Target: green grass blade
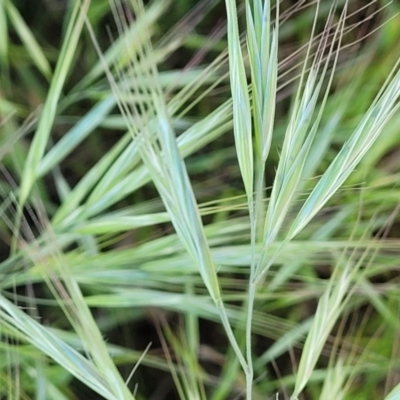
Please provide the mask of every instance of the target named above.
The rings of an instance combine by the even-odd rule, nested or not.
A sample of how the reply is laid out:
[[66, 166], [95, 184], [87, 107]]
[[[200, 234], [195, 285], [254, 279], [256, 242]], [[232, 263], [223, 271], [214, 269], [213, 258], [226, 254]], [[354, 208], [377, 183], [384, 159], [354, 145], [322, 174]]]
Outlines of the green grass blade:
[[24, 168], [20, 189], [19, 203], [22, 207], [27, 200], [36, 179], [36, 172], [45, 150], [57, 110], [57, 105], [72, 62], [83, 25], [87, 9], [91, 0], [84, 0], [82, 7], [79, 1], [76, 1], [71, 17], [54, 74], [42, 113], [31, 145]]
[[97, 104], [93, 109], [80, 119], [78, 123], [65, 134], [57, 143], [41, 160], [37, 168], [37, 178], [42, 177], [63, 160], [91, 133], [93, 132], [104, 119], [106, 115], [110, 112], [115, 105], [115, 101], [112, 95]]
[[229, 55], [230, 77], [233, 106], [233, 122], [235, 141], [239, 165], [246, 192], [249, 199], [253, 198], [254, 171], [252, 129], [250, 99], [243, 57], [239, 35], [237, 11], [235, 1], [226, 0], [226, 4], [228, 23], [228, 45]]
[[22, 311], [16, 306], [1, 295], [0, 296], [0, 307], [1, 309], [0, 316], [4, 323], [14, 327], [20, 331], [27, 340], [58, 363], [91, 388], [108, 399], [117, 399], [112, 395], [113, 389], [106, 386], [104, 378], [94, 366], [90, 362], [77, 352], [59, 339], [47, 329], [41, 325]]
[[292, 225], [288, 237], [292, 238], [297, 235], [318, 212], [335, 193], [345, 181], [377, 139], [390, 119], [399, 108], [398, 100], [400, 97], [400, 72], [397, 72], [393, 78], [387, 81], [383, 90], [378, 96], [356, 129], [321, 178], [307, 199]]
[[52, 71], [49, 63], [41, 48], [28, 26], [23, 19], [19, 13], [16, 7], [9, 0], [5, 2], [8, 14], [12, 24], [16, 32], [20, 38], [32, 60], [34, 64], [47, 80], [50, 81], [52, 77]]

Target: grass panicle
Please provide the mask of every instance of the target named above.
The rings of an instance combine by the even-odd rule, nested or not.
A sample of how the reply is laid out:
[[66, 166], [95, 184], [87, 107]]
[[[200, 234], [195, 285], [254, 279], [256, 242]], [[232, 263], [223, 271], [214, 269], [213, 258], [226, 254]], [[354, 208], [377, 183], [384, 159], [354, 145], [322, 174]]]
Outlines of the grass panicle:
[[141, 1], [76, 0], [57, 12], [55, 2], [42, 2], [46, 12], [13, 0], [0, 3], [0, 398], [40, 398], [63, 399], [100, 396], [107, 399], [162, 398], [211, 400], [278, 398], [365, 399], [398, 397], [399, 331], [397, 268], [399, 253], [398, 226], [398, 115], [400, 84], [397, 4], [341, 0], [312, 2], [207, 0]]

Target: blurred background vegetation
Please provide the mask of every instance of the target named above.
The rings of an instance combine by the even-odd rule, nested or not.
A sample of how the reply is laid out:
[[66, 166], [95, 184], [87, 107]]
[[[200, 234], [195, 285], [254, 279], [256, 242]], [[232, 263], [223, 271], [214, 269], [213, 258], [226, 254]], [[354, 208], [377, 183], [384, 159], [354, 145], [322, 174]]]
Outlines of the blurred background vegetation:
[[[150, 342], [151, 346], [127, 385], [138, 399], [243, 399], [245, 381], [201, 279], [177, 238], [154, 187], [133, 150], [125, 153], [130, 141], [126, 126], [110, 96], [110, 88], [88, 30], [83, 27], [58, 100], [46, 148], [36, 171], [35, 185], [24, 208], [20, 230], [16, 222], [20, 183], [39, 117], [44, 107], [75, 1], [59, 0], [0, 0], [0, 142], [2, 213], [0, 224], [0, 293], [79, 352], [83, 346], [57, 300], [68, 301], [54, 292], [56, 263], [65, 263], [81, 290], [122, 378], [126, 380]], [[349, 298], [344, 304], [301, 399], [383, 399], [400, 380], [399, 325], [399, 237], [400, 115], [396, 115], [340, 191], [274, 263], [267, 279], [257, 292], [253, 329], [256, 379], [253, 399], [290, 398], [302, 349], [317, 305], [341, 257], [352, 259], [360, 273], [349, 288]], [[243, 186], [235, 152], [231, 116], [196, 136], [189, 133], [231, 97], [228, 72], [225, 3], [218, 0], [178, 0], [146, 2], [148, 20], [143, 27], [151, 32], [164, 92], [171, 105], [178, 94], [193, 82], [199, 82], [171, 113], [172, 124], [182, 143], [182, 149], [219, 273], [220, 284], [231, 320], [240, 327], [248, 277], [248, 225]], [[347, 26], [356, 26], [346, 34], [321, 128], [307, 166], [310, 176], [321, 176], [354, 129], [400, 56], [398, 3], [379, 1], [370, 2], [350, 1]], [[23, 334], [4, 322], [1, 329], [0, 399], [98, 399], [105, 398], [48, 357]], [[274, 136], [266, 171], [267, 194], [272, 185], [300, 68], [315, 12], [315, 2], [282, 1], [279, 60], [281, 64]], [[108, 0], [93, 0], [87, 14], [100, 47], [105, 52], [119, 36]], [[331, 2], [321, 0], [318, 31], [322, 31]], [[312, 190], [312, 179], [305, 180], [300, 197]], [[237, 2], [242, 30], [245, 23], [243, 3]], [[53, 252], [55, 238], [62, 258]]]

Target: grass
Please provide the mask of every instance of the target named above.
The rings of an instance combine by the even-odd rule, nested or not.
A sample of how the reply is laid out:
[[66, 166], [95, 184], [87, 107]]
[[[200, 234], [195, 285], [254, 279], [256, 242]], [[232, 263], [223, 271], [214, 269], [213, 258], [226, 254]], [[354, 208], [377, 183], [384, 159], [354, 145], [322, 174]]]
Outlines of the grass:
[[59, 24], [57, 32], [39, 11], [10, 0], [0, 3], [1, 130], [0, 317], [0, 398], [11, 399], [248, 399], [400, 399], [399, 369], [398, 261], [398, 140], [400, 84], [397, 5], [386, 2], [299, 2], [294, 5], [257, 0], [184, 2], [185, 7], [163, 1], [144, 2], [69, 1], [64, 10], [48, 9]]

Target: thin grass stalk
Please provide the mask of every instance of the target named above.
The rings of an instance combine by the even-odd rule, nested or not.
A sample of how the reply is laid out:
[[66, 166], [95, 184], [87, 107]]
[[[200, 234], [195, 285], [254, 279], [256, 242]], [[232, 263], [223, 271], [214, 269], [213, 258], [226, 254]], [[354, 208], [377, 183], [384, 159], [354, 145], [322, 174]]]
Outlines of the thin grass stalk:
[[[299, 171], [301, 167], [301, 160], [305, 159], [307, 146], [304, 145], [308, 142], [311, 145], [311, 134], [303, 143], [317, 99], [316, 83], [318, 72], [315, 59], [308, 75], [306, 83], [302, 84], [306, 78], [306, 70], [307, 62], [304, 63], [302, 72], [300, 76], [299, 89], [296, 95], [288, 127], [286, 132], [282, 150], [271, 195], [264, 227], [264, 248], [276, 238], [286, 212], [290, 204], [289, 200], [293, 196], [296, 184], [299, 178]], [[312, 38], [315, 32], [318, 13], [318, 6], [315, 15], [311, 35]], [[306, 61], [308, 60], [313, 40], [310, 39], [306, 57]]]
[[308, 197], [292, 225], [288, 234], [289, 239], [294, 238], [308, 223], [333, 195], [349, 176], [373, 144], [378, 138], [385, 126], [395, 113], [399, 110], [400, 106], [398, 101], [400, 97], [400, 71], [398, 70], [400, 63], [400, 58], [393, 68], [388, 78], [363, 118], [357, 127], [318, 182], [311, 193]]
[[[158, 73], [152, 57], [152, 50], [149, 38], [145, 38], [143, 47], [138, 50], [139, 59], [146, 60], [147, 68], [144, 72], [147, 82], [151, 82], [153, 86], [149, 87], [140, 86], [140, 79], [135, 68], [136, 57], [131, 59], [128, 72], [132, 80], [132, 86], [127, 88], [119, 86], [104, 62], [104, 67], [119, 106], [133, 137], [139, 148], [141, 156], [153, 179], [179, 237], [189, 253], [198, 266], [204, 282], [220, 314], [221, 320], [230, 341], [242, 365], [243, 369], [247, 370], [247, 365], [234, 336], [220, 294], [218, 281], [197, 207], [186, 170], [178, 150], [169, 121], [161, 90], [158, 81]], [[121, 34], [123, 34], [127, 22], [117, 3], [115, 5], [115, 16]], [[134, 99], [132, 90], [137, 91], [146, 90], [150, 100], [145, 100], [144, 96]], [[125, 81], [126, 73], [116, 68], [117, 79], [121, 82]], [[143, 11], [143, 4], [139, 1], [133, 4], [138, 16]], [[89, 24], [87, 24], [93, 40], [101, 58], [101, 53]]]
[[[250, 400], [252, 396], [253, 375], [252, 346], [251, 335], [252, 315], [254, 303], [255, 289], [252, 284], [256, 266], [255, 255], [257, 224], [253, 190], [254, 186], [254, 156], [251, 109], [249, 93], [239, 32], [236, 1], [226, 0], [229, 65], [233, 111], [233, 127], [238, 161], [247, 196], [251, 231], [251, 237], [252, 259], [250, 268], [249, 293], [247, 301], [247, 313], [245, 326], [246, 344], [246, 358], [247, 368], [244, 372], [246, 376], [246, 399]], [[247, 30], [251, 32], [249, 41], [250, 59], [253, 63], [253, 109], [257, 107], [261, 102], [257, 95], [257, 90], [263, 82], [254, 82], [259, 73], [257, 69], [261, 60], [259, 56], [259, 45], [256, 34], [260, 35], [261, 24], [259, 24], [259, 19], [263, 14], [257, 14], [262, 11], [261, 1], [254, 2], [255, 12], [257, 20], [254, 24], [250, 4], [246, 1]], [[259, 113], [257, 108], [255, 117], [259, 123]], [[269, 33], [269, 23], [265, 33]], [[270, 12], [267, 6], [265, 11]], [[260, 123], [255, 126], [259, 127]]]
[[[273, 132], [278, 72], [278, 55], [279, 9], [279, 1], [276, 6], [275, 28], [272, 31], [271, 12], [271, 8], [269, 0], [265, 2], [263, 7], [260, 0], [255, 0], [253, 3], [253, 13], [248, 0], [246, 6], [249, 58], [252, 82], [251, 87], [252, 96], [255, 146], [255, 222], [260, 227], [259, 221], [261, 221], [264, 207], [264, 175], [265, 165], [270, 149]], [[261, 233], [257, 227], [257, 236], [260, 237]]]
[[[42, 272], [44, 280], [55, 297], [64, 313], [77, 333], [81, 340], [87, 355], [94, 363], [98, 369], [102, 374], [104, 381], [107, 382], [113, 393], [117, 399], [126, 399], [128, 400], [133, 398], [129, 392], [114, 364], [108, 352], [106, 345], [89, 309], [83, 297], [75, 278], [68, 269], [68, 266], [62, 254], [58, 249], [57, 237], [50, 237], [51, 242], [47, 243], [50, 252], [44, 261], [39, 257], [40, 250], [29, 227], [25, 227], [26, 234], [29, 238], [33, 246], [26, 245], [27, 254], [36, 265], [44, 264], [44, 268]], [[39, 220], [34, 219], [36, 226], [42, 230]], [[47, 262], [47, 258], [53, 260], [52, 265]], [[59, 277], [62, 277], [62, 283]]]
[[[220, 296], [218, 281], [214, 286], [217, 290], [216, 292], [212, 287], [208, 285], [209, 280], [206, 274], [203, 278], [208, 287], [214, 301], [220, 314], [221, 321], [226, 331], [229, 340], [235, 352], [238, 357], [243, 369], [246, 371], [248, 367], [238, 344], [229, 322], [223, 302]], [[212, 266], [212, 262], [204, 234], [201, 234], [202, 237], [200, 241], [204, 247], [201, 252], [196, 251], [196, 255], [193, 254], [193, 258], [198, 261], [206, 257], [200, 264]], [[163, 147], [168, 150], [167, 154], [173, 154], [166, 166], [172, 165], [176, 160], [180, 160], [180, 155], [179, 155], [175, 140], [166, 140]], [[181, 191], [191, 188], [183, 162], [180, 162], [179, 169], [181, 173], [182, 180], [186, 182], [186, 188]], [[199, 219], [197, 224], [193, 224], [193, 220], [190, 224], [192, 228], [196, 227], [202, 230], [202, 225]], [[187, 214], [187, 215], [190, 220], [192, 216], [198, 215], [198, 212], [193, 210]], [[162, 95], [160, 91], [158, 96], [154, 98], [154, 102], [158, 102]], [[181, 180], [176, 181], [176, 174], [173, 174], [172, 182], [179, 183]], [[195, 205], [193, 193], [191, 191], [191, 202]], [[186, 237], [185, 230], [183, 227], [181, 237]], [[162, 108], [159, 108], [157, 114], [162, 116]], [[174, 224], [178, 233], [179, 235], [179, 229], [176, 224]], [[214, 274], [212, 279], [217, 278]], [[155, 67], [153, 64], [154, 72], [155, 73]]]
[[[330, 85], [332, 81], [333, 72], [332, 72], [330, 81], [327, 89], [325, 93], [324, 101], [318, 116], [308, 137], [305, 143], [305, 148], [308, 148], [314, 135], [322, 114], [323, 106], [326, 101]], [[252, 311], [254, 304], [256, 289], [258, 280], [254, 279], [251, 275], [251, 279], [249, 284], [248, 315], [252, 315]], [[251, 322], [252, 318], [250, 317], [247, 322], [246, 330], [247, 340], [247, 351], [251, 351]], [[311, 71], [308, 80], [307, 84], [308, 86], [311, 78], [315, 79], [312, 74], [313, 70], [318, 70], [319, 57], [317, 53], [314, 63], [315, 64], [311, 67]], [[339, 31], [342, 32], [341, 27], [340, 21], [334, 35], [334, 39], [330, 48], [330, 52], [327, 58], [329, 60], [333, 50], [333, 44], [335, 43], [336, 35]], [[265, 163], [266, 155], [268, 154], [269, 146], [269, 142], [268, 144], [267, 150], [262, 152], [261, 159], [261, 163]], [[321, 86], [321, 83], [319, 83], [312, 96], [315, 100]], [[323, 78], [325, 75], [327, 68], [328, 63], [326, 60], [320, 81], [322, 82]], [[303, 72], [301, 75], [300, 81], [300, 85], [302, 84], [302, 80], [305, 74], [306, 63], [305, 65], [304, 63]], [[306, 85], [306, 90], [303, 94], [302, 102], [306, 99], [308, 95]], [[249, 400], [251, 397], [251, 391], [247, 390], [247, 396]], [[287, 159], [287, 155], [285, 153], [280, 156], [284, 158], [283, 160]], [[320, 45], [323, 50], [325, 45], [323, 40]], [[299, 97], [295, 100], [295, 108], [296, 110], [296, 105], [299, 101]], [[256, 102], [256, 96], [254, 96], [255, 91], [253, 87], [253, 98]], [[316, 16], [314, 20], [313, 32], [314, 32], [316, 21]], [[272, 124], [270, 123], [269, 127], [272, 135]], [[341, 19], [342, 25], [344, 20], [343, 15], [346, 13], [344, 12]], [[314, 86], [315, 85], [310, 85], [310, 91]], [[276, 91], [276, 79], [274, 87]], [[337, 61], [337, 57], [335, 58], [335, 65]], [[269, 265], [274, 261], [271, 259]], [[252, 110], [256, 110], [255, 105]], [[268, 241], [264, 243], [268, 246]], [[307, 51], [310, 52], [310, 46]], [[285, 144], [287, 145], [287, 140], [285, 140]], [[271, 240], [276, 236], [274, 234]], [[325, 32], [328, 32], [327, 27]], [[299, 156], [302, 152], [300, 150]], [[298, 96], [299, 96], [300, 92], [298, 92]], [[271, 105], [271, 99], [269, 103]], [[296, 116], [296, 113], [292, 114]], [[256, 120], [257, 116], [254, 117]], [[308, 146], [307, 142], [310, 143]], [[317, 17], [318, 12], [316, 12]], [[292, 123], [294, 121], [292, 118]], [[322, 50], [319, 51], [322, 53]], [[271, 117], [271, 114], [268, 116]], [[268, 206], [271, 207], [271, 204]], [[339, 46], [340, 48], [340, 41]]]
[[248, 198], [250, 211], [253, 203], [254, 167], [254, 163], [251, 115], [250, 99], [249, 94], [243, 56], [239, 34], [238, 21], [236, 5], [236, 1], [226, 0], [227, 20], [227, 27], [230, 75], [231, 87], [233, 106], [233, 120], [235, 141], [239, 165], [243, 181]]
[[[329, 17], [326, 25], [323, 36], [306, 81], [304, 89], [300, 87], [294, 104], [291, 118], [287, 130], [267, 213], [264, 231], [264, 250], [258, 264], [257, 281], [261, 280], [272, 264], [274, 258], [267, 261], [265, 257], [268, 246], [274, 241], [287, 214], [294, 201], [303, 173], [307, 158], [320, 123], [337, 63], [339, 52], [335, 52], [334, 63], [323, 99], [317, 115], [313, 117], [315, 111], [317, 99], [327, 72], [329, 60], [334, 53], [334, 46], [339, 35], [337, 47], [340, 48], [343, 33], [346, 11], [345, 6], [330, 44], [328, 56], [324, 57], [323, 53], [326, 46], [329, 33]], [[330, 16], [334, 13], [335, 4], [331, 7]], [[304, 81], [303, 76], [299, 80]], [[280, 248], [284, 247], [285, 241]]]
[[164, 331], [167, 338], [171, 344], [177, 359], [177, 363], [181, 366], [181, 373], [183, 384], [186, 390], [186, 395], [184, 398], [196, 400], [206, 400], [203, 382], [203, 374], [196, 358], [197, 352], [192, 352], [186, 341], [186, 338], [181, 331], [180, 334], [181, 338], [174, 335], [166, 322], [164, 322]]
[[[36, 172], [44, 153], [55, 117], [57, 109], [57, 104], [71, 64], [76, 48], [90, 2], [90, 0], [84, 0], [83, 4], [78, 1], [76, 1], [72, 12], [67, 31], [53, 77], [51, 81], [49, 92], [44, 107], [42, 114], [39, 120], [37, 129], [30, 147], [22, 175], [19, 194], [19, 199], [15, 225], [15, 231], [19, 231], [21, 223], [23, 208], [28, 198], [36, 179]], [[12, 252], [16, 252], [18, 237], [14, 235], [11, 247]]]
[[[57, 252], [58, 248], [57, 239], [46, 243], [49, 250], [49, 254], [44, 255], [29, 226], [23, 218], [21, 222], [24, 233], [30, 244], [26, 243], [24, 239], [20, 236], [19, 240], [27, 255], [36, 266], [44, 265], [43, 278], [58, 301], [61, 308], [75, 330], [81, 338], [83, 344], [88, 355], [94, 362], [102, 374], [102, 380], [109, 383], [109, 386], [117, 399], [132, 399], [107, 351], [105, 344], [82, 296], [79, 288], [75, 280], [63, 266], [63, 260], [60, 253]], [[39, 220], [29, 207], [28, 211], [33, 222], [40, 231], [44, 230]], [[66, 289], [48, 262], [49, 258], [55, 262], [52, 264], [58, 267], [58, 272], [68, 289]], [[58, 355], [55, 361], [60, 362], [60, 355]], [[6, 223], [12, 226], [12, 223], [6, 219]], [[39, 208], [36, 212], [43, 214]], [[11, 209], [11, 213], [15, 214], [15, 210]], [[85, 375], [83, 374], [83, 381], [85, 384]], [[114, 398], [107, 395], [106, 398]]]
[[[17, 9], [12, 3], [12, 1], [5, 1], [4, 3], [7, 13], [14, 27], [15, 31], [20, 38], [32, 60], [38, 69], [49, 82], [52, 77], [52, 73], [50, 65], [40, 46], [37, 42], [31, 31], [26, 23], [21, 16]], [[2, 62], [8, 59], [7, 55], [5, 58], [2, 58]], [[7, 38], [7, 33], [4, 37]], [[5, 27], [7, 26], [5, 23]]]
[[253, 179], [255, 183], [255, 192], [249, 205], [249, 212], [251, 231], [251, 243], [252, 255], [249, 280], [248, 295], [245, 304], [247, 318], [245, 327], [246, 347], [246, 357], [249, 368], [246, 378], [246, 396], [248, 400], [252, 398], [252, 388], [254, 376], [252, 353], [252, 327], [254, 303], [257, 286], [255, 282], [256, 274], [256, 247], [260, 230], [259, 228], [264, 202], [264, 190], [263, 186], [265, 162], [268, 155], [272, 137], [277, 77], [277, 50], [279, 11], [279, 3], [276, 8], [276, 29], [271, 40], [270, 2], [266, 1], [263, 6], [260, 0], [253, 0], [253, 9], [248, 1], [246, 1], [246, 20], [247, 26], [249, 58], [251, 74], [252, 102], [252, 112], [254, 124], [254, 145], [255, 169]]
[[80, 380], [107, 399], [114, 400], [118, 400], [112, 393], [113, 389], [107, 386], [104, 376], [85, 358], [72, 348], [62, 341], [32, 318], [27, 315], [10, 301], [0, 294], [0, 321], [6, 326], [17, 329], [23, 335], [25, 339], [57, 362]]
[[72, 12], [67, 31], [53, 77], [43, 111], [38, 123], [38, 127], [29, 151], [22, 177], [20, 188], [19, 206], [23, 207], [28, 197], [35, 180], [36, 171], [40, 161], [42, 159], [54, 119], [56, 114], [57, 104], [71, 64], [74, 55], [90, 2], [90, 0], [84, 0], [82, 4], [78, 1], [76, 1]]
[[[119, 59], [119, 66], [122, 67], [127, 64], [128, 60], [127, 58], [121, 58], [121, 54], [125, 53], [125, 48], [127, 37], [130, 39], [130, 50], [132, 54], [136, 52], [141, 44], [139, 32], [143, 30], [153, 32], [155, 23], [165, 12], [168, 6], [169, 1], [162, 2], [156, 1], [150, 4], [145, 13], [123, 32], [125, 33], [119, 36], [104, 53], [104, 59], [109, 67], [110, 69], [114, 64], [116, 59]], [[88, 87], [105, 72], [103, 63], [100, 59], [95, 65], [71, 91], [73, 93], [78, 93]]]
[[[315, 215], [332, 196], [343, 183], [361, 160], [362, 156], [366, 153], [381, 132], [383, 128], [389, 120], [400, 107], [396, 103], [397, 99], [400, 95], [400, 72], [395, 77], [393, 86], [384, 95], [387, 99], [381, 101], [375, 106], [371, 108], [357, 129], [345, 145], [313, 190], [293, 223], [289, 234], [289, 238], [295, 237], [309, 222]], [[383, 107], [384, 103], [390, 99], [390, 103]], [[373, 118], [375, 113], [378, 118]], [[365, 133], [365, 137], [360, 136]]]
[[[350, 255], [348, 254], [350, 249], [345, 248], [341, 254], [330, 279], [328, 285], [318, 303], [313, 323], [306, 339], [299, 366], [297, 373], [294, 391], [291, 399], [296, 400], [307, 384], [309, 380], [328, 337], [345, 306], [350, 300], [356, 289], [360, 284], [363, 279], [363, 275], [357, 275], [363, 266], [367, 267], [372, 265], [379, 249], [379, 243], [366, 248], [359, 259], [357, 255], [358, 250], [357, 247], [353, 248]], [[369, 236], [373, 228], [373, 219], [358, 242], [362, 243]], [[359, 212], [357, 221], [355, 224], [351, 238], [352, 239], [354, 235], [361, 218], [361, 212]]]

